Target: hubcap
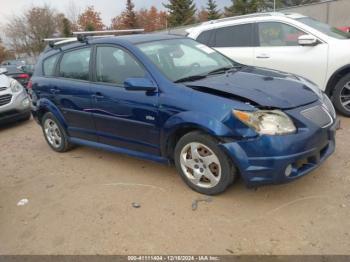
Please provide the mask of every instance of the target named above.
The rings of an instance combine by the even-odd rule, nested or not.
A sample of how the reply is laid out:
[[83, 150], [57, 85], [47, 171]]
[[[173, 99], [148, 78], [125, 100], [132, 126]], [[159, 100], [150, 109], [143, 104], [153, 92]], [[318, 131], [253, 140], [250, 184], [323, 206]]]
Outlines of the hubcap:
[[61, 146], [62, 140], [61, 133], [56, 123], [51, 119], [46, 119], [44, 125], [44, 129], [46, 137], [48, 141], [54, 148], [58, 148]]
[[349, 82], [345, 84], [341, 92], [340, 96], [340, 100], [342, 105], [346, 110], [350, 111], [350, 82]]
[[220, 162], [218, 158], [212, 150], [206, 146], [200, 143], [193, 142], [188, 144], [181, 150], [180, 161], [181, 166], [182, 170], [188, 179], [195, 185], [204, 188], [211, 188], [217, 185], [221, 178], [221, 171], [222, 173]]

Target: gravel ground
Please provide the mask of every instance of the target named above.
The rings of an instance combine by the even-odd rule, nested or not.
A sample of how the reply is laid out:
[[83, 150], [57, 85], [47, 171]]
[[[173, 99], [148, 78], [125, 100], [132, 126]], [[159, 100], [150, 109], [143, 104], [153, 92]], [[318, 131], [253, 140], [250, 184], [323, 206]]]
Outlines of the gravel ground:
[[[0, 254], [224, 254], [350, 254], [350, 162], [349, 157], [350, 135], [350, 119], [342, 118], [342, 129], [337, 132], [337, 151], [320, 168], [304, 178], [286, 185], [261, 187], [257, 190], [248, 190], [240, 180], [223, 194], [212, 198], [211, 202], [199, 202], [196, 211], [191, 210], [193, 201], [204, 196], [192, 191], [185, 185], [172, 167], [85, 147], [79, 147], [67, 153], [61, 154], [53, 152], [45, 142], [40, 128], [33, 120], [0, 128]], [[17, 206], [18, 201], [25, 198], [30, 201], [24, 206]], [[140, 204], [139, 208], [132, 207], [133, 203]]]

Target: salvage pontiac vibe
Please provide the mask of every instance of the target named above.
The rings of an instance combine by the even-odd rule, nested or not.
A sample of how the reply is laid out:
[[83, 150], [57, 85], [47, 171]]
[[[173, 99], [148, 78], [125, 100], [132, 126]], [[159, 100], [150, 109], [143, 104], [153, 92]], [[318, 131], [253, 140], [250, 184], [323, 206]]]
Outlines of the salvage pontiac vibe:
[[214, 50], [191, 39], [173, 35], [149, 34], [97, 37], [80, 35], [76, 38], [50, 43], [40, 58], [31, 81], [33, 105], [33, 116], [42, 127], [45, 138], [52, 149], [58, 152], [65, 152], [75, 144], [95, 147], [161, 162], [174, 163], [183, 180], [194, 190], [208, 195], [221, 193], [233, 183], [239, 175], [249, 187], [265, 184], [276, 184], [292, 181], [305, 175], [319, 166], [335, 149], [336, 114], [331, 102], [313, 83], [303, 78], [290, 74], [238, 64]]

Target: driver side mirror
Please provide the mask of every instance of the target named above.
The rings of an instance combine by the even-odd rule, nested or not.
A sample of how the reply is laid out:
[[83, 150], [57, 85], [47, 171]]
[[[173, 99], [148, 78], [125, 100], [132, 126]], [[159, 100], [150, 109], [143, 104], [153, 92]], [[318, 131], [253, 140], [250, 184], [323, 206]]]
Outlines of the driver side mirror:
[[298, 37], [298, 44], [301, 46], [315, 46], [319, 43], [317, 38], [315, 36], [311, 35], [303, 35]]
[[155, 91], [157, 88], [157, 86], [150, 80], [146, 78], [127, 78], [124, 83], [124, 87], [126, 90], [133, 91]]
[[6, 68], [0, 68], [0, 74], [6, 74], [8, 71]]

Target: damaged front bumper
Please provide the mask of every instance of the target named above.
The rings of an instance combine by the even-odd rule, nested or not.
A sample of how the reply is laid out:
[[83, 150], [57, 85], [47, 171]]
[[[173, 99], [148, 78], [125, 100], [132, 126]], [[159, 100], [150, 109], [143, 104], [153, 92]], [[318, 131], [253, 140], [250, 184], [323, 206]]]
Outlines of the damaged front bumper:
[[321, 165], [335, 150], [335, 136], [336, 130], [339, 126], [339, 121], [335, 121], [332, 125], [326, 128], [319, 128], [311, 130], [307, 128], [301, 129], [295, 134], [280, 136], [267, 136], [263, 135], [256, 137], [229, 143], [225, 143], [220, 145], [232, 159], [235, 164], [238, 168], [241, 176], [248, 187], [253, 187], [266, 184], [278, 184], [290, 182], [307, 174]]

